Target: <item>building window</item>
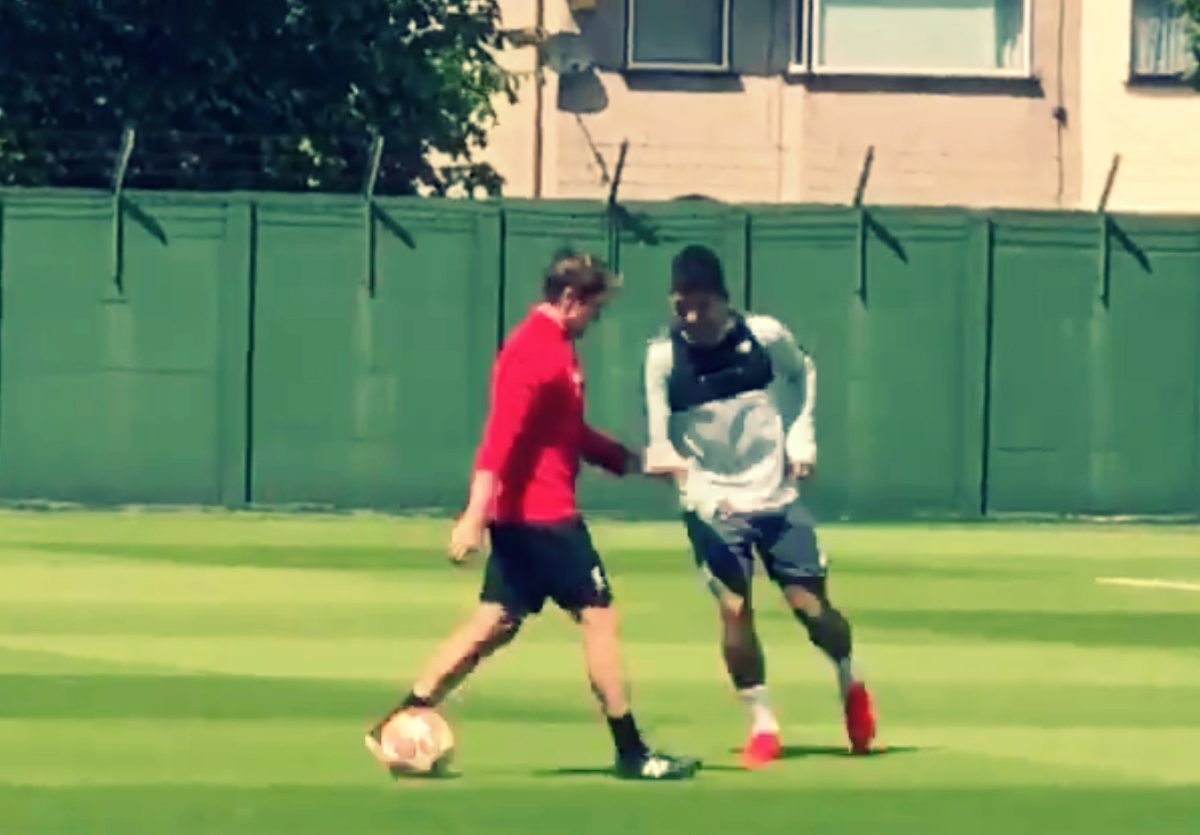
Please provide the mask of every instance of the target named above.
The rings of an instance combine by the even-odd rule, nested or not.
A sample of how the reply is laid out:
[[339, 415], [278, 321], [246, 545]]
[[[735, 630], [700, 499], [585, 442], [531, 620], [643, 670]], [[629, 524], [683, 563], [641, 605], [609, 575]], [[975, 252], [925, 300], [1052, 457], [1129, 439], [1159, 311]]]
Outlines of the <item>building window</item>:
[[679, 70], [726, 70], [729, 66], [730, 0], [627, 0], [628, 67]]
[[1189, 47], [1188, 28], [1183, 8], [1174, 0], [1133, 0], [1131, 73], [1134, 78], [1181, 78], [1195, 67], [1194, 58]]
[[1006, 76], [1025, 77], [1031, 75], [1030, 38], [1031, 0], [795, 0], [793, 57], [795, 70], [815, 73], [920, 76]]

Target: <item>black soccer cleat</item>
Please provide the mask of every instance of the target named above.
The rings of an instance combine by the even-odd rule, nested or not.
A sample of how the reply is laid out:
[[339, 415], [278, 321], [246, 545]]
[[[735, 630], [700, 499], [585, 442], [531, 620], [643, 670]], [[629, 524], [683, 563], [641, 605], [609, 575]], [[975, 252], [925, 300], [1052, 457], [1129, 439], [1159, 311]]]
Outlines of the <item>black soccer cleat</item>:
[[368, 730], [364, 737], [364, 742], [368, 751], [382, 766], [388, 770], [392, 777], [397, 779], [404, 775], [404, 771], [389, 758], [383, 746], [382, 737], [382, 731], [387, 722], [395, 715], [396, 710], [381, 719], [372, 727]]
[[692, 778], [701, 767], [700, 760], [689, 757], [676, 757], [660, 753], [648, 751], [632, 757], [617, 757], [615, 768], [616, 777], [625, 780], [683, 780]]

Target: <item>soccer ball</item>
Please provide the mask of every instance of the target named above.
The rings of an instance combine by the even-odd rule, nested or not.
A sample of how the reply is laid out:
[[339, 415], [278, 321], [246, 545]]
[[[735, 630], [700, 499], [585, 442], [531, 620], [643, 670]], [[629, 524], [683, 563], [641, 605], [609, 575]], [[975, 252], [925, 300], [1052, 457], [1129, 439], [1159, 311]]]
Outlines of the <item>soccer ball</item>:
[[445, 770], [452, 758], [455, 741], [450, 727], [441, 715], [430, 709], [416, 709], [399, 712], [385, 724], [380, 735], [381, 746], [393, 772], [400, 774], [427, 775], [440, 773]]

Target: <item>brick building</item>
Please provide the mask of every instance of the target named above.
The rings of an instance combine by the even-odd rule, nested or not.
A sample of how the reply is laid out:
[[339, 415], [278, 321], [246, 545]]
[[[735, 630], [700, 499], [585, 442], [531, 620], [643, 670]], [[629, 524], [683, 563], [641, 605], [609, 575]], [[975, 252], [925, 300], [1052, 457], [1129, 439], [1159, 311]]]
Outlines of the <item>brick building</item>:
[[[1200, 147], [1184, 138], [1200, 135], [1200, 97], [1182, 80], [1189, 61], [1183, 20], [1167, 0], [763, 0], [502, 0], [506, 28], [544, 31], [548, 45], [511, 48], [503, 60], [524, 77], [517, 105], [504, 105], [487, 155], [508, 179], [508, 195], [590, 199], [606, 195], [622, 140], [631, 143], [620, 194], [627, 199], [669, 199], [698, 193], [732, 203], [850, 202], [871, 152], [865, 200], [872, 203], [1076, 209], [1096, 206], [1117, 153], [1121, 156], [1109, 207], [1141, 211], [1189, 212], [1200, 206]], [[534, 83], [540, 60], [544, 84]]]

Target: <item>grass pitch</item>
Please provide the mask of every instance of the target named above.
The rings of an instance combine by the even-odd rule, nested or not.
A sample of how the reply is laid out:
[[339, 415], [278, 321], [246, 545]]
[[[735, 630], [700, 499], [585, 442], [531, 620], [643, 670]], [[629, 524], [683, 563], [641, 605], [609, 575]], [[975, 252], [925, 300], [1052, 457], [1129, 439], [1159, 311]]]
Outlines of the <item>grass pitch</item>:
[[[754, 774], [736, 767], [746, 721], [721, 672], [714, 612], [689, 559], [680, 525], [595, 524], [620, 605], [637, 716], [653, 744], [705, 758], [706, 770], [690, 785], [621, 784], [607, 777], [611, 747], [590, 700], [574, 629], [553, 609], [529, 624], [517, 644], [490, 662], [447, 711], [460, 740], [455, 779], [395, 784], [367, 757], [360, 734], [476, 599], [479, 569], [451, 569], [440, 556], [445, 522], [375, 517], [295, 517], [186, 513], [0, 514], [0, 832], [10, 835], [117, 833], [124, 835], [410, 833], [414, 835], [804, 831], [916, 833], [1195, 833], [1200, 821], [1200, 596], [1200, 534], [1197, 528], [1032, 525], [825, 527], [821, 538], [832, 559], [834, 597], [855, 623], [859, 660], [876, 695], [885, 755], [847, 757], [831, 670], [763, 582], [757, 594], [773, 699], [785, 726], [786, 760]], [[1100, 579], [1167, 581], [1150, 587], [1096, 582]]]

